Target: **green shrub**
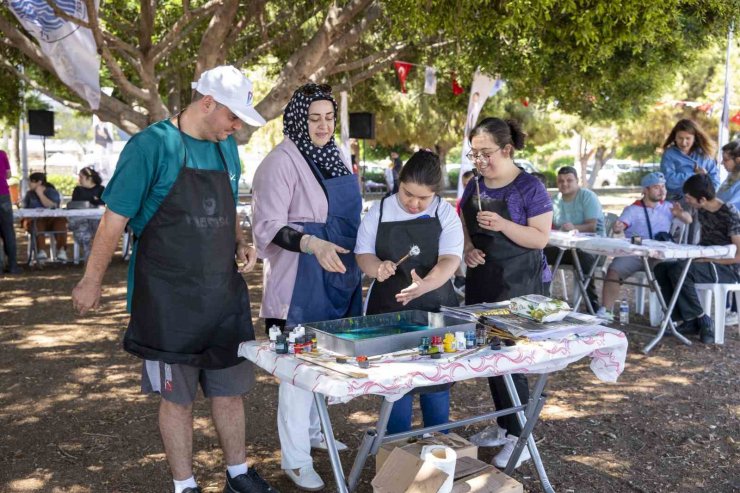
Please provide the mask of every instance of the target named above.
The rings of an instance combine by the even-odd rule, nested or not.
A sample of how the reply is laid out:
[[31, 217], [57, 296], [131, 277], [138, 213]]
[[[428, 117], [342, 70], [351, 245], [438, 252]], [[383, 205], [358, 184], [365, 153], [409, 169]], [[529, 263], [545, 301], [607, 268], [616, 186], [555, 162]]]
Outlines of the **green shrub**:
[[71, 196], [75, 187], [78, 185], [77, 176], [61, 175], [47, 175], [47, 181], [54, 185], [59, 192], [61, 194], [65, 196]]
[[363, 175], [366, 181], [371, 180], [378, 183], [385, 183], [385, 176], [383, 172], [376, 172], [365, 170]]
[[451, 189], [456, 189], [458, 184], [460, 169], [456, 169], [448, 172], [448, 176], [450, 184]]
[[557, 179], [557, 171], [550, 169], [546, 169], [548, 170], [539, 171], [545, 176], [547, 188], [555, 188], [557, 185], [556, 181]]
[[564, 166], [574, 166], [574, 161], [573, 157], [569, 156], [562, 156], [549, 163], [549, 169], [557, 172], [557, 170]]
[[639, 170], [635, 171], [631, 171], [624, 173], [620, 174], [617, 179], [617, 185], [622, 186], [639, 186], [641, 181], [643, 177], [652, 172], [649, 170]]

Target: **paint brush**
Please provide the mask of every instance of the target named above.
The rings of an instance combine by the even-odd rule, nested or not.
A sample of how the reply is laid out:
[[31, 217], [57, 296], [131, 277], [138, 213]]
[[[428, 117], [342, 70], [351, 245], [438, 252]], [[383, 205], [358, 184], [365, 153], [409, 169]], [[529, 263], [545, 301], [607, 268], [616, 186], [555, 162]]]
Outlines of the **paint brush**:
[[480, 175], [477, 169], [478, 168], [473, 168], [472, 172], [473, 170], [476, 185], [477, 197], [479, 211], [482, 211], [482, 209], [480, 187], [479, 180], [480, 182]]
[[417, 245], [413, 245], [410, 249], [408, 253], [397, 262], [396, 261], [396, 266], [398, 266], [403, 262], [409, 258], [412, 257], [416, 256], [420, 254], [420, 249]]

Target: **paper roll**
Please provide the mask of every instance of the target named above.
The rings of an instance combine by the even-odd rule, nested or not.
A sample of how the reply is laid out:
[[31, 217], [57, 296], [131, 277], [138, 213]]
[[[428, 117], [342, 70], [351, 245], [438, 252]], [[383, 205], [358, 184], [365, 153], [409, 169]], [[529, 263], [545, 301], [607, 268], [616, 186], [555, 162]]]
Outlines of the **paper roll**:
[[451, 448], [441, 445], [428, 445], [423, 447], [420, 455], [423, 460], [430, 463], [448, 475], [446, 480], [439, 489], [437, 493], [451, 493], [454, 480], [455, 468], [457, 457], [455, 450]]

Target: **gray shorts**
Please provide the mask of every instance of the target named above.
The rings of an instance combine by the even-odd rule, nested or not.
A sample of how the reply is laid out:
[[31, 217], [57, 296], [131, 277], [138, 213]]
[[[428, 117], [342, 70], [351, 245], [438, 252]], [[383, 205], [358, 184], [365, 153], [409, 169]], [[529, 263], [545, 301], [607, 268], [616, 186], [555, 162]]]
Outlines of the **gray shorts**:
[[208, 370], [180, 364], [168, 364], [157, 361], [145, 360], [142, 366], [142, 372], [141, 389], [142, 393], [159, 393], [163, 399], [176, 404], [185, 405], [191, 404], [196, 398], [197, 388], [199, 383], [206, 398], [239, 396], [248, 392], [254, 386], [254, 374], [252, 362], [246, 360], [239, 364], [228, 368], [217, 370]]
[[[642, 257], [632, 256], [627, 256], [623, 257], [618, 257], [614, 258], [608, 268], [609, 271], [615, 271], [617, 274], [620, 280], [625, 280], [636, 273], [644, 270], [644, 266]], [[648, 259], [651, 269], [660, 261], [657, 259]]]

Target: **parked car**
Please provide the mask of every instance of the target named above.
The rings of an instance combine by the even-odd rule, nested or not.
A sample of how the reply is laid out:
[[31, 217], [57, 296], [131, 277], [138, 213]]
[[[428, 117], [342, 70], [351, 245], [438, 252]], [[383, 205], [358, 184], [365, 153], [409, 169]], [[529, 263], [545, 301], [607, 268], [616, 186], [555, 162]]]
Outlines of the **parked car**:
[[609, 159], [599, 171], [596, 179], [594, 182], [594, 187], [604, 187], [617, 186], [618, 182], [618, 176], [631, 171], [635, 171], [639, 169], [639, 163], [633, 160], [619, 159]]
[[520, 158], [516, 158], [515, 157], [514, 162], [518, 167], [522, 168], [525, 172], [530, 173], [536, 172], [537, 170], [533, 164], [528, 160]]

